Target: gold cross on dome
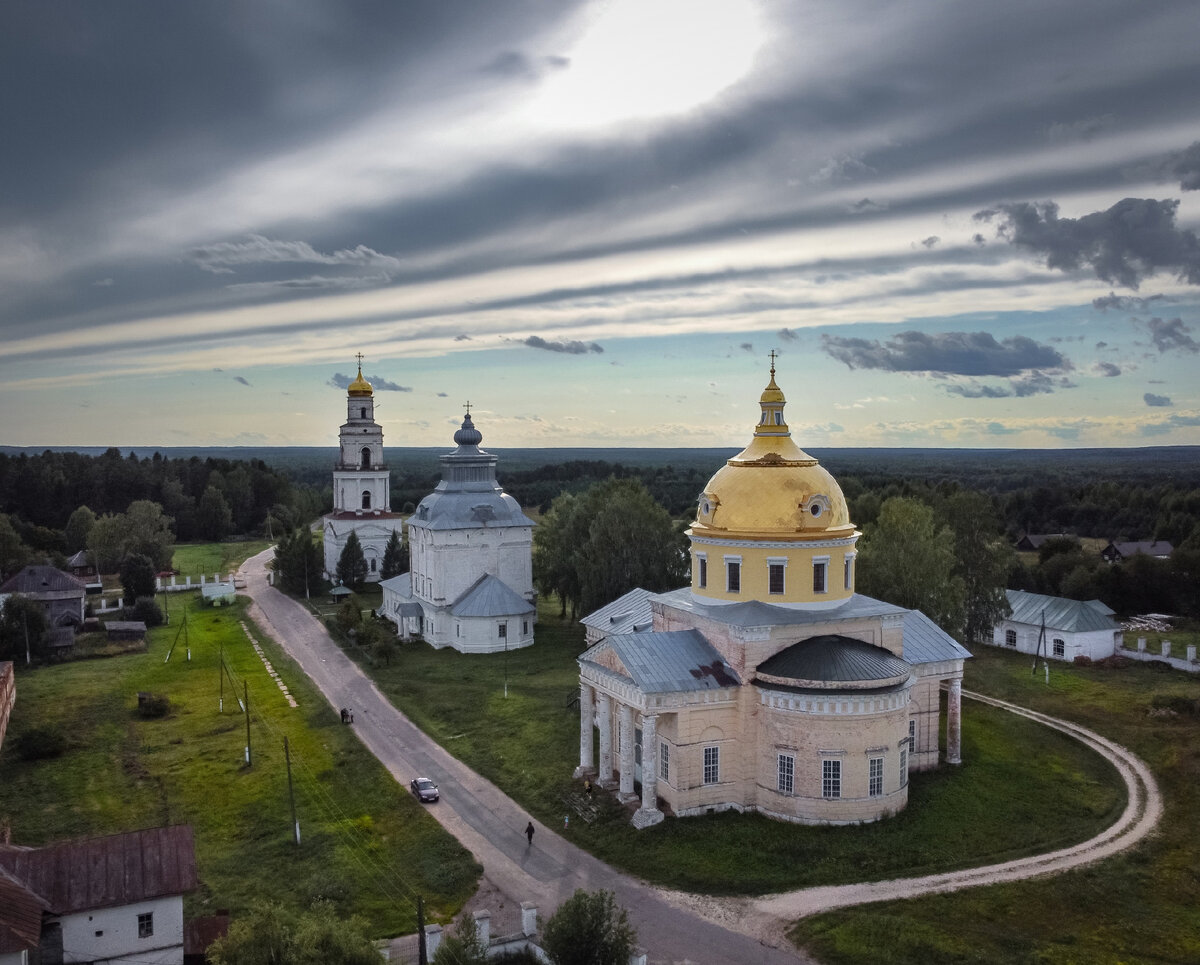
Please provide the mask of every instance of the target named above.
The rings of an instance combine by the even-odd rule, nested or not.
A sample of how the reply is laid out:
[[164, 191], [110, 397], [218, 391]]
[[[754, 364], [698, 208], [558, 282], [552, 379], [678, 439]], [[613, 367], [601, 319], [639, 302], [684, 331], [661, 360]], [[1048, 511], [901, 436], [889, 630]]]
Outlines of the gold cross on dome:
[[775, 371], [775, 361], [778, 356], [778, 354], [775, 350], [771, 350], [769, 354], [771, 362], [770, 371], [773, 378]]
[[357, 360], [359, 369], [361, 369], [361, 364], [364, 357], [362, 353], [360, 352], [355, 355]]

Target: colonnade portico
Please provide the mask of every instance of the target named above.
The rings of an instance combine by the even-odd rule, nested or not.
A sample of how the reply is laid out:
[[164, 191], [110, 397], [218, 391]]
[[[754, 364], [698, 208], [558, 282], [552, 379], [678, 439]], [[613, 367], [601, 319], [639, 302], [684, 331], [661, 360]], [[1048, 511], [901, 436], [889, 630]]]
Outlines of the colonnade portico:
[[[637, 800], [634, 789], [636, 761], [635, 752], [636, 708], [581, 680], [580, 693], [580, 751], [579, 764], [574, 773], [577, 778], [592, 773], [594, 748], [593, 727], [597, 728], [599, 735], [599, 764], [596, 776], [597, 783], [606, 790], [616, 789], [622, 803]], [[663, 821], [664, 816], [657, 806], [658, 750], [657, 715], [641, 713], [642, 730], [642, 785], [640, 805], [632, 821], [639, 829]], [[616, 725], [617, 760], [615, 780], [613, 752], [614, 721]]]

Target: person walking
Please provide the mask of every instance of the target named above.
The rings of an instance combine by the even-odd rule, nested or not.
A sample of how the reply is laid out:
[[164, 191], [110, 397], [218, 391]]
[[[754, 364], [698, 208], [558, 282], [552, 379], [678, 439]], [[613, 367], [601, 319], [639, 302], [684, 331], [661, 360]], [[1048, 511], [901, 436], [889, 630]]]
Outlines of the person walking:
[[527, 837], [528, 843], [527, 847], [532, 845], [535, 829], [531, 821], [528, 823], [524, 833]]

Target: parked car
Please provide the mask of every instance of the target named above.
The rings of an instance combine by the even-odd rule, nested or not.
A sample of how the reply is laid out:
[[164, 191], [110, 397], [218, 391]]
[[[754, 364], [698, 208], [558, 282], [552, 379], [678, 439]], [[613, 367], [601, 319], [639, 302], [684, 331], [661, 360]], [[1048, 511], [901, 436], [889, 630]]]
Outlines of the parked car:
[[410, 787], [414, 795], [422, 802], [435, 802], [439, 800], [439, 790], [438, 786], [428, 778], [419, 777], [414, 779], [410, 782]]

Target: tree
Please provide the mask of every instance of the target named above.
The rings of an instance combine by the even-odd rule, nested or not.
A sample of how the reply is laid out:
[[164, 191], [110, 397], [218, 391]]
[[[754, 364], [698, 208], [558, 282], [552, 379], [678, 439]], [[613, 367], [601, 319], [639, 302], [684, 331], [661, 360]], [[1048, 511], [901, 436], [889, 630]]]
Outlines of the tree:
[[949, 527], [937, 524], [933, 510], [919, 500], [905, 497], [891, 497], [882, 504], [877, 523], [865, 530], [859, 558], [858, 585], [863, 592], [902, 607], [919, 610], [951, 633], [962, 633], [964, 580], [956, 573], [955, 538]]
[[377, 965], [384, 960], [366, 934], [364, 921], [356, 916], [345, 918], [330, 902], [318, 901], [306, 912], [295, 915], [276, 902], [260, 904], [248, 914], [233, 921], [226, 936], [213, 943], [208, 952], [208, 961], [213, 965], [347, 965]]
[[96, 521], [96, 517], [93, 511], [86, 505], [81, 505], [74, 510], [70, 516], [64, 529], [64, 540], [67, 552], [72, 553], [86, 548], [89, 534]]
[[206, 489], [197, 506], [196, 520], [201, 536], [211, 541], [220, 541], [231, 532], [234, 516], [221, 491], [211, 484]]
[[116, 572], [124, 555], [125, 524], [123, 515], [104, 514], [96, 520], [88, 535], [87, 546], [90, 558], [100, 573], [111, 573]]
[[374, 637], [371, 648], [371, 655], [376, 662], [380, 661], [384, 662], [385, 666], [390, 666], [390, 658], [396, 654], [397, 649], [395, 639], [391, 633], [383, 629], [375, 628], [373, 624], [367, 624], [375, 629]]
[[452, 930], [445, 933], [432, 960], [432, 965], [486, 965], [488, 960], [487, 947], [481, 939], [474, 919], [468, 913], [464, 913]]
[[366, 580], [368, 566], [360, 542], [355, 531], [351, 530], [337, 564], [336, 570], [338, 578], [343, 585], [351, 586], [360, 584]]
[[361, 601], [353, 593], [347, 596], [336, 612], [336, 620], [345, 633], [356, 632], [362, 623], [361, 608]]
[[322, 564], [319, 547], [314, 543], [311, 531], [306, 527], [299, 527], [290, 534], [282, 537], [276, 547], [275, 558], [275, 567], [279, 585], [285, 591], [299, 595], [308, 593], [311, 587], [315, 587], [321, 572]]
[[120, 579], [124, 590], [123, 599], [126, 604], [133, 604], [138, 598], [153, 597], [156, 591], [156, 573], [152, 559], [142, 554], [132, 553], [124, 558], [120, 565]]
[[616, 904], [614, 893], [606, 891], [589, 892], [579, 889], [561, 905], [546, 923], [543, 930], [543, 947], [554, 965], [626, 965], [634, 948], [637, 937], [625, 910]]
[[381, 579], [389, 579], [406, 571], [409, 565], [409, 557], [407, 543], [402, 541], [398, 530], [393, 530], [385, 547], [381, 568]]
[[132, 502], [124, 515], [126, 531], [124, 546], [125, 553], [140, 553], [150, 557], [156, 570], [161, 571], [169, 569], [171, 565], [175, 540], [171, 518], [164, 515], [161, 505], [149, 500], [137, 500]]
[[5, 579], [18, 571], [26, 562], [28, 555], [20, 537], [14, 529], [8, 516], [0, 513], [0, 579]]
[[1016, 553], [1003, 534], [1001, 524], [990, 499], [978, 491], [962, 490], [950, 497], [945, 504], [946, 518], [955, 535], [954, 546], [958, 574], [962, 577], [964, 597], [963, 635], [966, 642], [991, 641], [994, 625], [1011, 612], [1005, 591], [1008, 578], [1016, 563]]
[[0, 660], [24, 660], [27, 650], [32, 655], [41, 655], [46, 629], [46, 618], [42, 605], [18, 593], [7, 597], [0, 606]]
[[569, 604], [574, 618], [579, 599], [578, 575], [573, 560], [573, 549], [583, 537], [581, 505], [580, 497], [571, 493], [564, 493], [553, 500], [533, 534], [533, 574], [535, 584], [543, 595], [557, 595], [560, 602], [561, 616], [565, 616]]

